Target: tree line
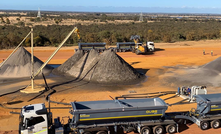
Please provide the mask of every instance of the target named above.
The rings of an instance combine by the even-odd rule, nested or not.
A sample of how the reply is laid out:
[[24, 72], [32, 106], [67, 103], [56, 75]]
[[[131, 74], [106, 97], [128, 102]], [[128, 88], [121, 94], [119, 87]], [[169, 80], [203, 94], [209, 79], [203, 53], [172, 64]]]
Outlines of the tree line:
[[[37, 25], [33, 27], [34, 31], [34, 46], [57, 46], [75, 26], [76, 26], [80, 29], [81, 42], [105, 42], [109, 45], [114, 45], [118, 42], [131, 42], [130, 37], [132, 35], [140, 35], [142, 41], [167, 42], [172, 42], [190, 40], [195, 40], [195, 41], [207, 39], [217, 39], [221, 37], [221, 22], [212, 20], [203, 21], [189, 21], [187, 20], [179, 21], [163, 20], [165, 21], [145, 22], [135, 22], [119, 24], [109, 23], [101, 24], [81, 25], [79, 22], [77, 25], [67, 26], [65, 25], [49, 25], [47, 26]], [[30, 31], [30, 27], [23, 25], [16, 26], [14, 25], [5, 25], [0, 27], [0, 49], [12, 48], [18, 45], [21, 41]], [[76, 45], [79, 41], [76, 34], [73, 34], [66, 43], [66, 45]], [[23, 44], [26, 46], [30, 46], [30, 37], [28, 37]]]

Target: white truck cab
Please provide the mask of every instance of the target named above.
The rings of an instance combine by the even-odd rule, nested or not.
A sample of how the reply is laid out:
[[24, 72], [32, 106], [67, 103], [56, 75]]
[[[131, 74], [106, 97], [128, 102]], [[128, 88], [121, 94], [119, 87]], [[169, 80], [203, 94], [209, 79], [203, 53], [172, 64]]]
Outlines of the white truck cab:
[[154, 52], [155, 51], [154, 42], [147, 41], [146, 43], [148, 51], [150, 52]]
[[36, 133], [41, 134], [48, 134], [48, 130], [50, 122], [49, 121], [49, 115], [46, 108], [44, 104], [32, 104], [34, 105], [29, 105], [22, 107], [21, 112], [19, 119], [19, 133], [24, 134], [32, 134]]

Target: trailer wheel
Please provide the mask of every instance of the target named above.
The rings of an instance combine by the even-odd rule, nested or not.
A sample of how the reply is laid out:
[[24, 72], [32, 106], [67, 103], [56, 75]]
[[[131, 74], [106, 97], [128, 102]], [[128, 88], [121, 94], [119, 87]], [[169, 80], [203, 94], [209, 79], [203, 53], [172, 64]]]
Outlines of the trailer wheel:
[[163, 134], [164, 130], [165, 129], [161, 126], [155, 126], [153, 129], [153, 133], [156, 134]]
[[107, 132], [105, 131], [99, 131], [95, 134], [107, 134]]
[[201, 130], [205, 130], [209, 128], [209, 123], [206, 121], [202, 121], [204, 122], [201, 122], [200, 126]]
[[213, 120], [211, 123], [211, 127], [214, 129], [216, 129], [220, 127], [220, 121], [218, 120]]
[[150, 134], [151, 133], [151, 129], [148, 127], [143, 127], [141, 130], [141, 134]]
[[166, 128], [166, 132], [170, 134], [177, 132], [176, 131], [176, 125], [172, 124], [171, 125], [167, 125]]

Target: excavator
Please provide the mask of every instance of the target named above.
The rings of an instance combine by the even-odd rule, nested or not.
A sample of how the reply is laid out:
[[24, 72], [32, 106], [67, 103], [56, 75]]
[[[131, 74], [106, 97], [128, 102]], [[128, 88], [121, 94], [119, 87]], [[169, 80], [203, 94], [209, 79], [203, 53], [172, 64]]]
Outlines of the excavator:
[[149, 52], [154, 52], [155, 48], [154, 46], [154, 42], [147, 41], [146, 43], [142, 43], [140, 40], [140, 36], [138, 35], [132, 35], [130, 39], [131, 40], [133, 40], [135, 44], [135, 46], [132, 51], [132, 52], [137, 54], [137, 55], [141, 54], [145, 54]]

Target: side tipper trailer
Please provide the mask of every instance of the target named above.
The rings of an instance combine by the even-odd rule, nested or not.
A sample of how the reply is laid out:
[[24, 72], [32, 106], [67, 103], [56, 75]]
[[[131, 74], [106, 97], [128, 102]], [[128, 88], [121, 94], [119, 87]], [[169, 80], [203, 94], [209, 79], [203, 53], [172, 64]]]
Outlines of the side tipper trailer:
[[188, 115], [178, 115], [174, 117], [176, 118], [189, 120], [191, 121], [198, 125], [202, 130], [205, 130], [209, 128], [210, 127], [216, 129], [220, 127], [221, 115], [221, 93], [217, 94], [208, 94], [196, 95], [194, 96], [196, 100], [197, 104], [197, 108], [190, 111]]
[[114, 51], [117, 52], [121, 52], [132, 51], [134, 49], [135, 45], [135, 43], [133, 42], [117, 42], [116, 47], [115, 49], [114, 47]]
[[75, 49], [75, 51], [81, 50], [85, 52], [89, 52], [91, 49], [95, 49], [97, 52], [102, 52], [106, 50], [106, 43], [78, 43], [78, 49]]
[[174, 120], [166, 116], [165, 112], [168, 108], [166, 103], [162, 99], [158, 98], [147, 98], [145, 99], [135, 99], [113, 100], [95, 101], [75, 102], [71, 102], [73, 109], [70, 113], [73, 115], [72, 122], [70, 122], [70, 127], [72, 130], [76, 130], [76, 132], [89, 134], [91, 133], [104, 134], [108, 133], [112, 130], [116, 132], [119, 127], [122, 127], [126, 132], [135, 131], [142, 133], [148, 134], [153, 132], [155, 134], [160, 134], [164, 133], [165, 128], [168, 133], [175, 133], [177, 129], [178, 125]]

